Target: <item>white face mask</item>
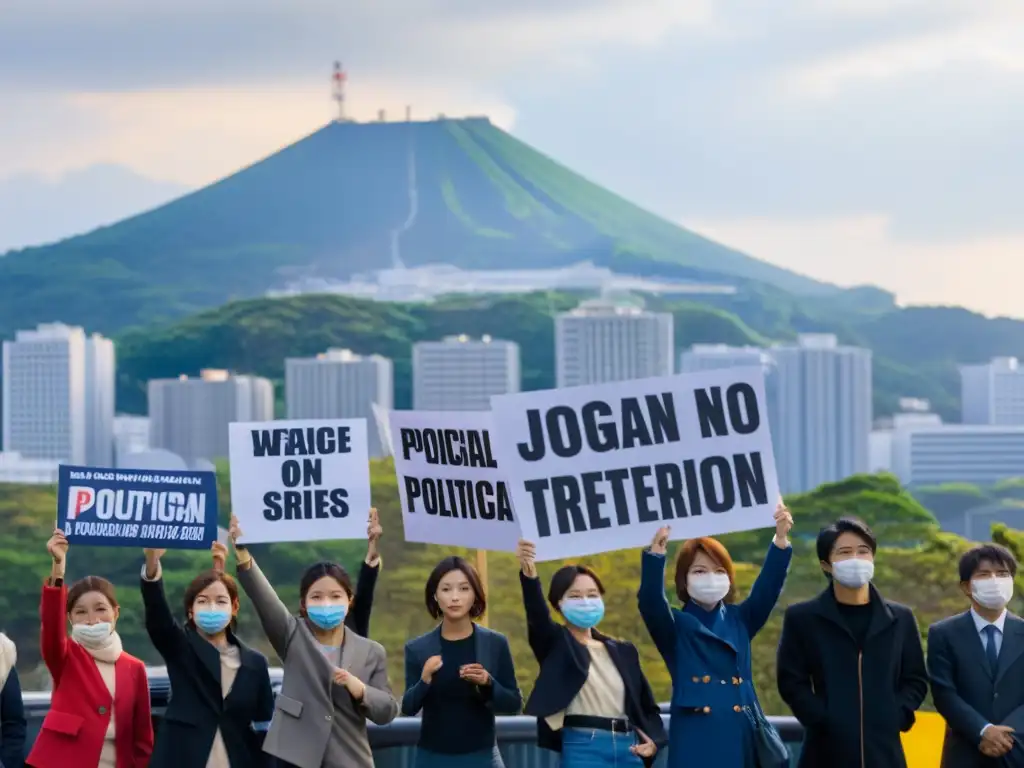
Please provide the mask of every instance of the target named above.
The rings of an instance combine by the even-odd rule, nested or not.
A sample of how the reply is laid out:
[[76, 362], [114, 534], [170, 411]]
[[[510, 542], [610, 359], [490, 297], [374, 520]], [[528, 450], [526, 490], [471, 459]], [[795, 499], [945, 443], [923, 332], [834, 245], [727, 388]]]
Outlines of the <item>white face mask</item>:
[[112, 633], [112, 624], [108, 622], [104, 622], [91, 625], [85, 624], [75, 624], [72, 628], [72, 639], [76, 642], [83, 646], [96, 648], [102, 646], [110, 637]]
[[972, 598], [981, 605], [992, 610], [998, 610], [1004, 608], [1012, 598], [1014, 589], [1013, 577], [994, 577], [971, 581]]
[[832, 573], [835, 580], [844, 587], [855, 589], [860, 588], [869, 583], [873, 577], [874, 571], [874, 561], [857, 558], [851, 558], [832, 563]]
[[687, 591], [690, 597], [697, 602], [706, 605], [715, 605], [727, 595], [731, 587], [731, 583], [727, 574], [713, 573], [687, 575]]

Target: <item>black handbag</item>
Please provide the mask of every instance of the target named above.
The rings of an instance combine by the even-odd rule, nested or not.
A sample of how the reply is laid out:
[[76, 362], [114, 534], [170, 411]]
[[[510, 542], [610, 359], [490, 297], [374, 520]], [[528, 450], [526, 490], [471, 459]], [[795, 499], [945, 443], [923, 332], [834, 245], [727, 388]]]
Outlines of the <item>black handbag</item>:
[[754, 705], [746, 709], [747, 715], [752, 727], [755, 758], [757, 768], [789, 768], [791, 761], [790, 752], [778, 732], [767, 719], [756, 700]]

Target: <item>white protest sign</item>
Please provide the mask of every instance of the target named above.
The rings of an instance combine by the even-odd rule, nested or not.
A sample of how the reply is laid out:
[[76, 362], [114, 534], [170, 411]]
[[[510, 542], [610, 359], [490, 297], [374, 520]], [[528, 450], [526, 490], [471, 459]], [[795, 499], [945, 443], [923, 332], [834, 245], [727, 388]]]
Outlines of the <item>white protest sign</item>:
[[755, 366], [492, 397], [493, 446], [519, 516], [524, 538], [536, 542], [538, 560], [553, 560], [648, 545], [659, 526], [672, 525], [672, 539], [741, 531], [771, 526], [779, 492], [768, 422], [763, 371]]
[[366, 514], [371, 505], [366, 419], [361, 419], [253, 422], [231, 423], [229, 429], [232, 510], [239, 520], [244, 536], [239, 543], [291, 542], [366, 538]]
[[391, 411], [387, 415], [398, 483], [406, 541], [514, 552], [520, 535], [520, 528], [513, 512], [504, 478], [493, 458], [491, 443], [491, 414], [487, 412], [451, 412]]

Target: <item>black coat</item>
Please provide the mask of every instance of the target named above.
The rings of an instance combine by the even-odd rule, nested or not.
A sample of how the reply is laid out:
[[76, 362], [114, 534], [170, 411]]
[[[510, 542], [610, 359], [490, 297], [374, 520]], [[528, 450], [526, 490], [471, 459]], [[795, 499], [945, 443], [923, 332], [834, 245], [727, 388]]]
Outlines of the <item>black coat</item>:
[[4, 768], [20, 768], [24, 765], [26, 734], [27, 729], [19, 678], [15, 669], [11, 668], [7, 677], [0, 690], [0, 765]]
[[[544, 718], [565, 710], [582, 688], [588, 676], [590, 660], [589, 650], [573, 637], [568, 628], [553, 621], [538, 578], [528, 578], [520, 572], [520, 577], [527, 622], [529, 644], [540, 666], [539, 674], [524, 710], [525, 714], [537, 717], [539, 747], [561, 752], [562, 734], [549, 728]], [[594, 638], [603, 642], [624, 683], [626, 694], [625, 711], [630, 722], [645, 733], [661, 750], [669, 743], [657, 703], [642, 670], [637, 649], [633, 644], [611, 638], [593, 630]], [[645, 760], [646, 765], [652, 765], [654, 760]]]
[[162, 580], [150, 581], [143, 579], [141, 583], [148, 635], [166, 664], [171, 688], [171, 698], [161, 722], [150, 763], [150, 768], [180, 768], [205, 766], [210, 755], [216, 733], [219, 728], [231, 765], [241, 768], [263, 768], [269, 765], [269, 756], [262, 751], [264, 732], [274, 714], [274, 700], [266, 657], [242, 644], [229, 630], [228, 640], [239, 648], [241, 665], [228, 696], [224, 699], [221, 688], [221, 662], [219, 650], [189, 627], [183, 627], [174, 619], [164, 593]]
[[805, 729], [805, 740], [799, 768], [905, 768], [906, 763], [899, 733], [910, 730], [915, 721], [915, 713], [927, 694], [927, 675], [919, 630], [910, 608], [884, 599], [871, 587], [871, 618], [862, 651], [840, 614], [831, 586], [815, 599], [790, 606], [785, 613], [777, 660], [778, 690]]

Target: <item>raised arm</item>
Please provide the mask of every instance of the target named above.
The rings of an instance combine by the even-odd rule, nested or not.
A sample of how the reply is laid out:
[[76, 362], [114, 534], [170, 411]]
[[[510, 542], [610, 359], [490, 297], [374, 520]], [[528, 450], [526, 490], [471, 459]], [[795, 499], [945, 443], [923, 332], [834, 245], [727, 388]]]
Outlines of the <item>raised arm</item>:
[[66, 628], [67, 617], [66, 604], [67, 593], [64, 577], [69, 543], [60, 529], [56, 529], [46, 545], [51, 558], [51, 571], [49, 579], [43, 584], [40, 609], [41, 631], [41, 654], [53, 680], [53, 686], [57, 685], [61, 676], [66, 657], [68, 643]]
[[145, 626], [152, 643], [165, 661], [178, 655], [185, 646], [186, 639], [184, 630], [174, 618], [163, 588], [161, 558], [166, 550], [144, 549], [145, 561], [141, 576], [141, 590], [145, 615]]
[[901, 710], [902, 717], [901, 730], [905, 732], [910, 730], [915, 721], [915, 713], [924, 701], [928, 691], [928, 674], [919, 631], [914, 614], [907, 608], [902, 622], [904, 632], [897, 698], [897, 702]]
[[345, 620], [345, 626], [363, 637], [369, 637], [370, 621], [376, 584], [382, 564], [378, 549], [378, 542], [382, 534], [382, 530], [376, 508], [370, 508], [367, 531], [368, 546], [366, 558], [360, 568], [355, 595]]
[[784, 613], [782, 632], [777, 652], [777, 686], [782, 699], [792, 709], [793, 714], [805, 728], [817, 728], [827, 724], [828, 716], [825, 703], [814, 689], [808, 657], [807, 649], [792, 608]]
[[751, 640], [760, 631], [774, 609], [783, 590], [793, 552], [788, 536], [793, 524], [792, 517], [787, 507], [780, 501], [775, 512], [776, 533], [761, 570], [757, 577], [747, 598], [738, 607], [740, 619], [745, 625]]
[[281, 600], [246, 548], [237, 544], [237, 539], [243, 534], [236, 517], [232, 516], [229, 534], [236, 552], [238, 581], [254, 606], [268, 640], [281, 660], [285, 659], [290, 641], [297, 627], [298, 620], [288, 609]]
[[947, 628], [940, 625], [929, 627], [927, 647], [927, 669], [930, 679], [932, 694], [936, 709], [954, 732], [977, 748], [981, 744], [981, 730], [990, 722], [961, 697], [957, 690], [954, 677], [955, 667], [952, 650], [947, 638]]
[[517, 556], [520, 562], [520, 579], [527, 624], [528, 642], [537, 660], [542, 661], [549, 654], [558, 635], [559, 627], [553, 620], [547, 605], [535, 564], [535, 545], [525, 540], [520, 540], [517, 549]]
[[642, 555], [641, 580], [638, 595], [638, 606], [641, 617], [660, 654], [671, 672], [675, 671], [676, 637], [675, 622], [671, 608], [666, 598], [664, 585], [667, 554], [667, 544], [670, 531], [669, 527], [662, 527], [655, 535], [651, 545]]

